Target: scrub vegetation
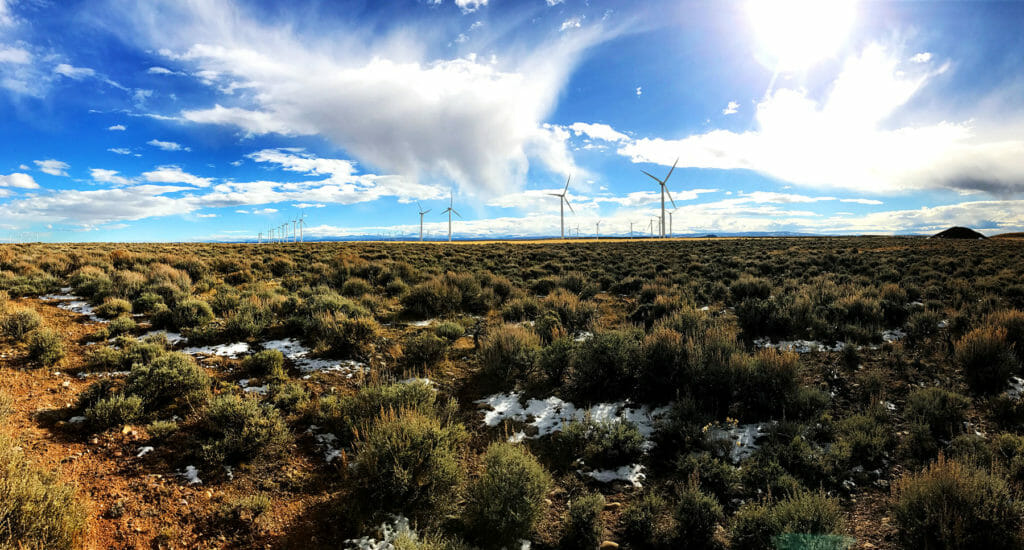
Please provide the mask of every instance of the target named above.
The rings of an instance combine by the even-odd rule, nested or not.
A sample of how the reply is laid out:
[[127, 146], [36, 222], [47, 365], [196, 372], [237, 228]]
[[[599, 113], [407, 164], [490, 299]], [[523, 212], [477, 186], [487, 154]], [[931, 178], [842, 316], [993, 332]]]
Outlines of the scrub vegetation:
[[787, 548], [1013, 548], [1021, 546], [1024, 480], [1024, 288], [1024, 240], [962, 241], [864, 237], [459, 244], [316, 243], [259, 245], [165, 244], [0, 245], [0, 405], [5, 421], [0, 434], [0, 547], [76, 548], [85, 546], [220, 547], [351, 547], [361, 536], [389, 542], [396, 548], [511, 548], [528, 539], [534, 548], [593, 548], [607, 542], [626, 548], [782, 549]]

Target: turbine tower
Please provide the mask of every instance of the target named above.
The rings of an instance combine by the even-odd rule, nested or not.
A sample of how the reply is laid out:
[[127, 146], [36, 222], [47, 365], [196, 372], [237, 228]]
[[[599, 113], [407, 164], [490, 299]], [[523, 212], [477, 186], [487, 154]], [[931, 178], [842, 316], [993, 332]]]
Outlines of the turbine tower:
[[297, 220], [298, 221], [299, 235], [299, 241], [304, 243], [304, 236], [303, 229], [305, 216], [304, 212], [300, 210], [300, 215]]
[[419, 240], [423, 242], [423, 216], [431, 211], [431, 209], [423, 210], [421, 204], [417, 201], [419, 211], [420, 223]]
[[667, 182], [678, 162], [678, 157], [669, 172], [664, 179], [664, 181], [641, 169], [642, 172], [659, 183], [661, 192], [661, 209], [660, 232], [660, 237], [665, 237], [665, 196], [667, 192], [673, 207], [677, 207], [666, 187]]
[[561, 238], [564, 239], [564, 208], [566, 204], [574, 214], [574, 210], [566, 197], [567, 191], [571, 178], [571, 174], [567, 179], [565, 186], [561, 194], [555, 193], [549, 193], [549, 195], [559, 197], [560, 199], [560, 209], [561, 231]]
[[452, 220], [451, 216], [453, 212], [454, 213], [461, 218], [461, 216], [458, 212], [454, 210], [453, 205], [453, 195], [450, 195], [450, 205], [447, 209], [442, 212], [442, 214], [447, 213], [448, 215], [448, 241], [451, 242], [452, 240]]
[[600, 232], [599, 231], [601, 222], [599, 219], [596, 223], [596, 235], [595, 240], [599, 240], [600, 236]]

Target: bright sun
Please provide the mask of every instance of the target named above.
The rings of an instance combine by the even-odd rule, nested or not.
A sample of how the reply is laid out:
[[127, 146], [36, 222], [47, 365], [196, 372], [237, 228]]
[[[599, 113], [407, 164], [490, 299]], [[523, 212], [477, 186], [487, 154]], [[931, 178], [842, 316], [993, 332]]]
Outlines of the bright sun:
[[758, 57], [769, 68], [779, 72], [793, 72], [807, 69], [820, 60], [832, 55], [845, 40], [854, 20], [854, 0], [750, 0], [746, 6], [760, 49]]

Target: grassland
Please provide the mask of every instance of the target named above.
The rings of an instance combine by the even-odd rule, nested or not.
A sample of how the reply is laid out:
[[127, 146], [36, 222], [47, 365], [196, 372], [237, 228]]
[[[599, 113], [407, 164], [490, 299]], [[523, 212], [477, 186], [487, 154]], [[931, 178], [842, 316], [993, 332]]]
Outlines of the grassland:
[[5, 466], [0, 473], [0, 547], [137, 548], [358, 547], [360, 537], [390, 541], [395, 548], [501, 548], [529, 540], [534, 548], [592, 548], [611, 541], [623, 548], [1019, 548], [1024, 459], [1021, 363], [1024, 356], [1024, 248], [1017, 239], [960, 242], [902, 238], [762, 238], [608, 242], [211, 244], [0, 245], [0, 444]]

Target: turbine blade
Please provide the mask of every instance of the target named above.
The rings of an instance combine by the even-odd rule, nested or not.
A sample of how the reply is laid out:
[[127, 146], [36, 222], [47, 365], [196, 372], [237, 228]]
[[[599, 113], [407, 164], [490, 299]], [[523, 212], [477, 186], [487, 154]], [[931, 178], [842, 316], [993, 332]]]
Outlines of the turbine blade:
[[427, 210], [421, 213], [425, 214], [430, 212], [432, 210], [430, 209]]
[[569, 201], [563, 195], [562, 200], [564, 200], [566, 205], [569, 206], [570, 209], [572, 213], [575, 213], [573, 208], [570, 202]]
[[567, 190], [569, 183], [571, 179], [571, 174], [567, 179], [567, 181], [565, 187], [563, 191], [563, 196]]
[[644, 170], [640, 170], [645, 174], [649, 176], [649, 177], [653, 179], [660, 184], [664, 183], [659, 179], [648, 172]]
[[679, 159], [677, 158], [669, 172], [664, 181], [667, 182], [677, 164]]
[[452, 212], [458, 216], [458, 217], [462, 218], [461, 214], [460, 214], [456, 211], [453, 209], [452, 208]]
[[548, 193], [548, 195], [553, 196], [562, 197], [565, 195], [554, 193]]
[[666, 193], [667, 193], [670, 200], [673, 206], [674, 207], [678, 208], [675, 203], [667, 186], [665, 188]]

